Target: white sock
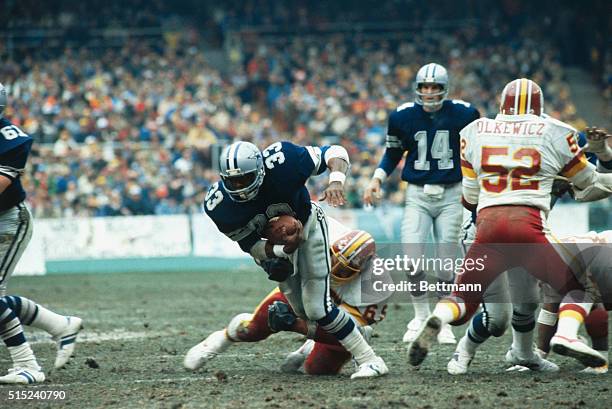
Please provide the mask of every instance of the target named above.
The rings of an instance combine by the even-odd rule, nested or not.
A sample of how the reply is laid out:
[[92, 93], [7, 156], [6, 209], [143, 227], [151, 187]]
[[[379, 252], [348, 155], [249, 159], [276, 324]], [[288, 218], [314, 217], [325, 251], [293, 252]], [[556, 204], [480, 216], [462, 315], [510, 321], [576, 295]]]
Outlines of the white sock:
[[436, 305], [432, 314], [441, 320], [441, 324], [447, 324], [460, 318], [462, 314], [461, 307], [460, 305], [454, 302], [440, 301]]
[[8, 348], [10, 355], [15, 367], [20, 367], [24, 366], [35, 369], [39, 370], [41, 369], [37, 362], [33, 352], [28, 342], [26, 342], [18, 346], [13, 346]]
[[458, 344], [457, 350], [462, 349], [470, 355], [474, 355], [475, 354], [477, 349], [481, 344], [476, 343], [471, 340], [466, 334], [464, 337], [462, 337]]
[[43, 330], [55, 337], [59, 335], [67, 328], [68, 320], [66, 316], [58, 314], [41, 306], [42, 305], [38, 305], [38, 312], [35, 318], [30, 324], [30, 326]]
[[522, 332], [516, 331], [513, 327], [512, 331], [513, 337], [512, 349], [517, 353], [519, 357], [525, 359], [532, 358], [534, 353], [533, 349], [534, 331]]
[[345, 349], [352, 354], [359, 365], [363, 363], [371, 360], [376, 357], [376, 355], [371, 347], [365, 340], [357, 328], [358, 327], [354, 327], [350, 334], [343, 339], [339, 341]]
[[415, 313], [415, 318], [419, 319], [424, 320], [431, 314], [431, 311], [428, 299], [427, 294], [423, 294], [418, 296], [412, 296], [412, 300]]

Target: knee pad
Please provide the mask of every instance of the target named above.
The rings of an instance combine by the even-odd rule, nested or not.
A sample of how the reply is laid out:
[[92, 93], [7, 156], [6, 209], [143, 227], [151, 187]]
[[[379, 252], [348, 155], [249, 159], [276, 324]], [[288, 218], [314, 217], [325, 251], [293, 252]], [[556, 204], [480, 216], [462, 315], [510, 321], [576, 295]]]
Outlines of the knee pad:
[[[249, 329], [253, 315], [249, 313], [241, 313], [232, 318], [230, 322], [227, 327], [227, 334], [230, 339], [237, 342], [242, 341], [250, 341], [251, 335]], [[267, 328], [267, 321], [266, 326]]]

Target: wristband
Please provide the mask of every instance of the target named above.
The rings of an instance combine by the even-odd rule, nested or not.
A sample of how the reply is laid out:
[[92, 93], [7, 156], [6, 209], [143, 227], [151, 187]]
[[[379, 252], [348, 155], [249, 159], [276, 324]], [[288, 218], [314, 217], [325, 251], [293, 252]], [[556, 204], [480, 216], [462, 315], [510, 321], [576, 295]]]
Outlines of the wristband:
[[285, 258], [287, 259], [291, 256], [285, 252], [284, 249], [284, 245], [273, 245], [273, 252], [275, 256], [281, 258]]
[[327, 183], [331, 184], [333, 182], [340, 182], [343, 186], [344, 184], [346, 179], [346, 175], [342, 172], [338, 171], [334, 171], [330, 173], [329, 178], [329, 182]]
[[378, 180], [382, 183], [384, 183], [387, 177], [387, 173], [381, 168], [377, 168], [374, 173], [373, 178], [379, 179]]

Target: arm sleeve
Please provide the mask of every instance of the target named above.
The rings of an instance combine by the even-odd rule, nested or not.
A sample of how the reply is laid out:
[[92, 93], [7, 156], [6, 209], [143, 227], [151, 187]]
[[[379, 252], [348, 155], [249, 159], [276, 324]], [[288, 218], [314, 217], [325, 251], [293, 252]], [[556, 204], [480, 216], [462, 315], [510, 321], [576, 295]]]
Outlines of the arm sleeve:
[[[327, 165], [325, 161], [325, 153], [331, 146], [316, 147], [318, 146], [301, 146], [285, 141], [282, 144], [283, 163], [276, 166], [283, 166], [284, 174], [288, 183], [298, 185], [304, 185], [309, 178], [314, 175], [319, 175], [327, 170]], [[264, 162], [267, 158], [265, 152], [268, 151], [274, 152], [272, 146], [264, 151]]]
[[564, 165], [559, 175], [566, 177], [573, 182], [576, 186], [581, 187], [588, 185], [594, 171], [595, 167], [589, 163], [585, 154], [578, 146], [578, 137], [577, 133], [572, 131], [565, 136], [563, 141], [555, 141], [553, 144], [557, 154]]
[[382, 169], [386, 174], [388, 176], [394, 171], [401, 159], [405, 151], [401, 142], [401, 133], [398, 125], [397, 111], [394, 111], [389, 117], [385, 148], [386, 148], [378, 168]]
[[32, 140], [30, 139], [24, 143], [0, 155], [0, 173], [13, 181], [19, 177], [23, 173], [32, 144]]

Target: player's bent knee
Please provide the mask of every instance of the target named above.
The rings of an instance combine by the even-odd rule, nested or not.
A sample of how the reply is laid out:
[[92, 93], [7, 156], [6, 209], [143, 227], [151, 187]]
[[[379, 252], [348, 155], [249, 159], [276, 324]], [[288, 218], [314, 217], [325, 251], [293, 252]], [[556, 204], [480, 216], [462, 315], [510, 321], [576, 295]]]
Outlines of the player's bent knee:
[[596, 308], [589, 313], [585, 319], [585, 328], [590, 337], [595, 338], [607, 338], [608, 334], [608, 315], [607, 311], [602, 308]]
[[270, 335], [271, 332], [268, 327], [267, 320], [258, 320], [253, 314], [247, 313], [242, 313], [233, 317], [227, 327], [227, 334], [230, 339], [237, 342], [256, 342], [266, 338]]
[[492, 336], [497, 337], [502, 337], [510, 325], [512, 314], [512, 308], [509, 304], [503, 303], [496, 304], [487, 304], [487, 329]]
[[503, 336], [507, 329], [509, 325], [508, 321], [504, 321], [506, 322], [492, 322], [488, 325], [488, 329], [491, 335], [495, 337], [499, 337]]

